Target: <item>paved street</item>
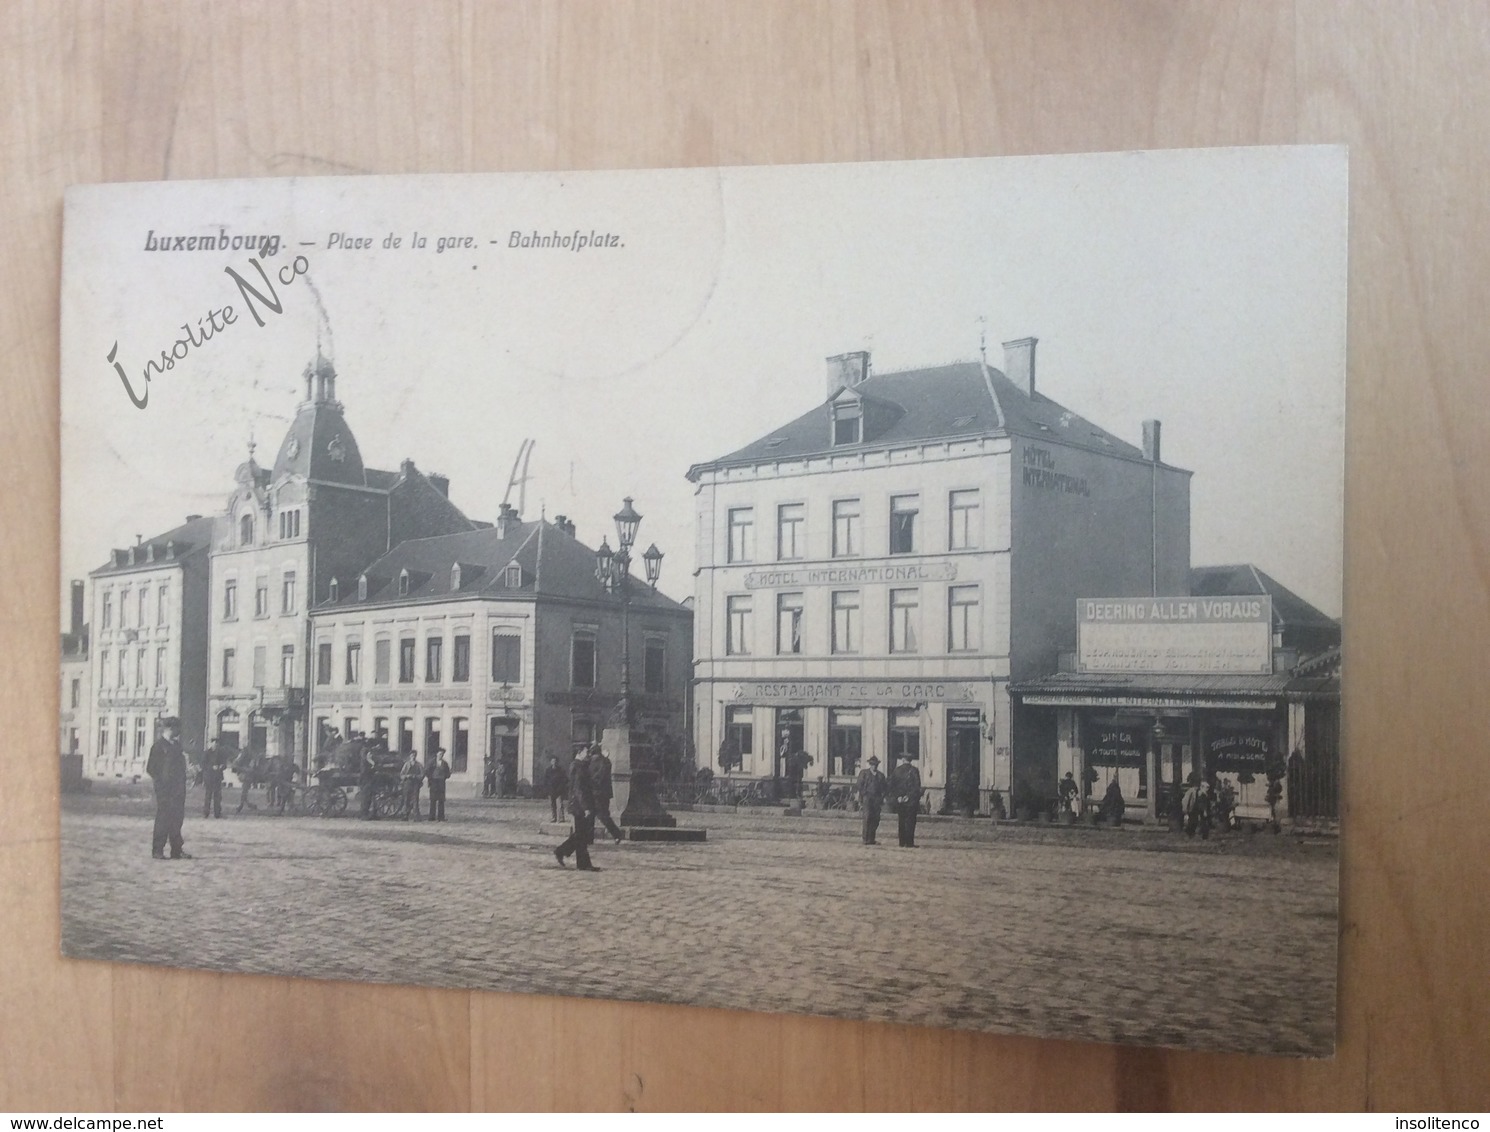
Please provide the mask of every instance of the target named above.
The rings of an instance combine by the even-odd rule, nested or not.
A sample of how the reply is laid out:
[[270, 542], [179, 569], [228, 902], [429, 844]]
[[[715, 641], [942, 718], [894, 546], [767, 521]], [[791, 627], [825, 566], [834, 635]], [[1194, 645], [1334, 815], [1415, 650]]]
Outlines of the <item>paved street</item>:
[[923, 821], [915, 851], [895, 848], [894, 815], [887, 815], [878, 848], [859, 845], [857, 822], [821, 816], [679, 814], [681, 823], [708, 826], [705, 844], [596, 846], [597, 874], [558, 870], [551, 853], [557, 839], [538, 832], [547, 804], [452, 799], [444, 825], [244, 814], [205, 822], [193, 791], [185, 832], [191, 862], [157, 862], [149, 858], [151, 803], [144, 797], [68, 796], [62, 818], [63, 950], [76, 957], [330, 978], [347, 978], [813, 1013], [1105, 1041], [1133, 1040], [1177, 1046], [1317, 1054], [1331, 1050], [1335, 1000], [1337, 852], [1333, 840], [1231, 834], [1204, 844], [1168, 833]]

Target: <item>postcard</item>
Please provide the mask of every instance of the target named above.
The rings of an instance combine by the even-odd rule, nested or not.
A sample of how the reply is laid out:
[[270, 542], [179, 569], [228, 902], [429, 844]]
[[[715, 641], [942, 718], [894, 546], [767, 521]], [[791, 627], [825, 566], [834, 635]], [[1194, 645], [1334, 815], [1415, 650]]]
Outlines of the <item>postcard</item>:
[[66, 195], [62, 311], [61, 942], [67, 957], [239, 972], [728, 1007], [1109, 1042], [1320, 1057], [1334, 1050], [1338, 913], [1347, 162], [1343, 148], [1285, 147], [811, 166], [446, 176], [341, 177], [76, 186]]

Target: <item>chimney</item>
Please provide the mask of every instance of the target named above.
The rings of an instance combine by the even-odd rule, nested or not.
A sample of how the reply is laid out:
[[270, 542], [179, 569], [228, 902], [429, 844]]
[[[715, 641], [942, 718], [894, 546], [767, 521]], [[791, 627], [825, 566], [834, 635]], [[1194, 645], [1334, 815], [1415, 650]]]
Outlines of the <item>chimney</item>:
[[498, 539], [505, 539], [510, 531], [520, 522], [517, 510], [509, 504], [505, 502], [500, 505], [499, 514], [495, 524]]
[[71, 624], [70, 631], [74, 638], [80, 638], [82, 634], [85, 614], [85, 583], [80, 580], [73, 580], [71, 584], [70, 592], [71, 604]]
[[868, 351], [855, 351], [827, 357], [827, 398], [830, 398], [842, 388], [854, 388], [864, 381], [869, 375], [870, 356]]
[[449, 477], [439, 474], [431, 472], [425, 476], [435, 489], [442, 495], [448, 498], [449, 494]]
[[1142, 442], [1143, 454], [1146, 461], [1157, 464], [1161, 462], [1161, 422], [1157, 420], [1147, 420], [1142, 423]]
[[576, 528], [574, 522], [564, 515], [560, 514], [555, 516], [554, 524], [556, 528], [572, 538], [575, 537]]
[[406, 458], [401, 461], [400, 467], [402, 475], [406, 478], [410, 477], [416, 470], [414, 461], [410, 458]]
[[1005, 356], [1004, 368], [1005, 376], [1027, 396], [1033, 398], [1036, 390], [1035, 352], [1038, 339], [1034, 337], [1027, 337], [1002, 343]]

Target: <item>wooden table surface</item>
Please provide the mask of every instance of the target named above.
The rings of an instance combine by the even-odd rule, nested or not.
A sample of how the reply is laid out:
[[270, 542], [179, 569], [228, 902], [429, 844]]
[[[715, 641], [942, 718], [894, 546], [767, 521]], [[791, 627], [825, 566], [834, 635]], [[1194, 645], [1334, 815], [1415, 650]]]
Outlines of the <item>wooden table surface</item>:
[[[1, 717], [8, 733], [0, 800], [0, 1109], [510, 1108], [767, 1109], [1229, 1107], [1432, 1109], [1490, 1106], [1490, 822], [1485, 814], [1490, 763], [1490, 341], [1490, 7], [1481, 0], [1368, 3], [1252, 0], [961, 3], [635, 2], [213, 3], [4, 0], [0, 12], [0, 369], [5, 409], [0, 425]], [[57, 772], [58, 310], [62, 187], [77, 182], [368, 172], [453, 172], [809, 162], [1299, 142], [1348, 142], [1351, 152], [1346, 703], [1339, 1055], [1320, 1062], [1167, 1052], [709, 1010], [217, 975], [59, 960]]]

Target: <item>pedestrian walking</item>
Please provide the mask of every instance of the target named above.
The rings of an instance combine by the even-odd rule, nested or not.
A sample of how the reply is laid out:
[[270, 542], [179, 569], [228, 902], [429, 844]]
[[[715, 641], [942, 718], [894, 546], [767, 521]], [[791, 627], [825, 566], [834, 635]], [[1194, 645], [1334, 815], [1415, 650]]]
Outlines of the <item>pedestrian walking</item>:
[[222, 818], [222, 791], [227, 757], [221, 746], [221, 737], [208, 745], [202, 756], [201, 766], [204, 791], [204, 818]]
[[434, 759], [427, 771], [429, 790], [429, 820], [445, 822], [446, 783], [451, 774], [451, 767], [446, 758], [445, 748], [438, 748]]
[[187, 761], [179, 739], [180, 721], [173, 716], [162, 721], [161, 734], [150, 750], [146, 770], [153, 783], [156, 802], [156, 812], [152, 836], [152, 858], [165, 860], [165, 848], [169, 842], [171, 859], [189, 859], [191, 855], [184, 850], [182, 832], [185, 810], [187, 786]]
[[562, 807], [569, 790], [568, 777], [563, 768], [559, 766], [555, 756], [549, 756], [548, 764], [544, 771], [542, 782], [551, 804], [551, 819], [556, 822], [560, 820]]
[[1198, 830], [1203, 840], [1207, 840], [1211, 829], [1212, 803], [1211, 791], [1209, 782], [1202, 779], [1197, 782], [1193, 782], [1183, 797], [1182, 806], [1185, 819], [1185, 833], [1192, 838]]
[[915, 831], [923, 789], [920, 775], [909, 755], [901, 755], [899, 764], [894, 769], [889, 779], [890, 794], [893, 798], [898, 820], [898, 839], [900, 847], [915, 847]]
[[597, 817], [618, 845], [625, 839], [622, 831], [613, 819], [610, 811], [613, 798], [612, 763], [599, 743], [595, 743], [591, 749], [591, 772], [594, 788]]
[[419, 797], [424, 777], [424, 769], [415, 752], [411, 750], [399, 773], [402, 787], [402, 805], [404, 821], [410, 820], [421, 816]]
[[573, 820], [573, 833], [553, 851], [561, 869], [567, 857], [572, 854], [576, 857], [576, 868], [581, 871], [599, 871], [590, 860], [588, 848], [593, 841], [596, 801], [591, 773], [589, 747], [582, 747], [576, 754], [569, 770], [569, 807]]
[[859, 773], [856, 785], [862, 813], [862, 842], [867, 845], [877, 844], [876, 833], [881, 817], [882, 805], [888, 789], [888, 782], [885, 775], [878, 769], [880, 761], [877, 756], [870, 756], [865, 769]]

